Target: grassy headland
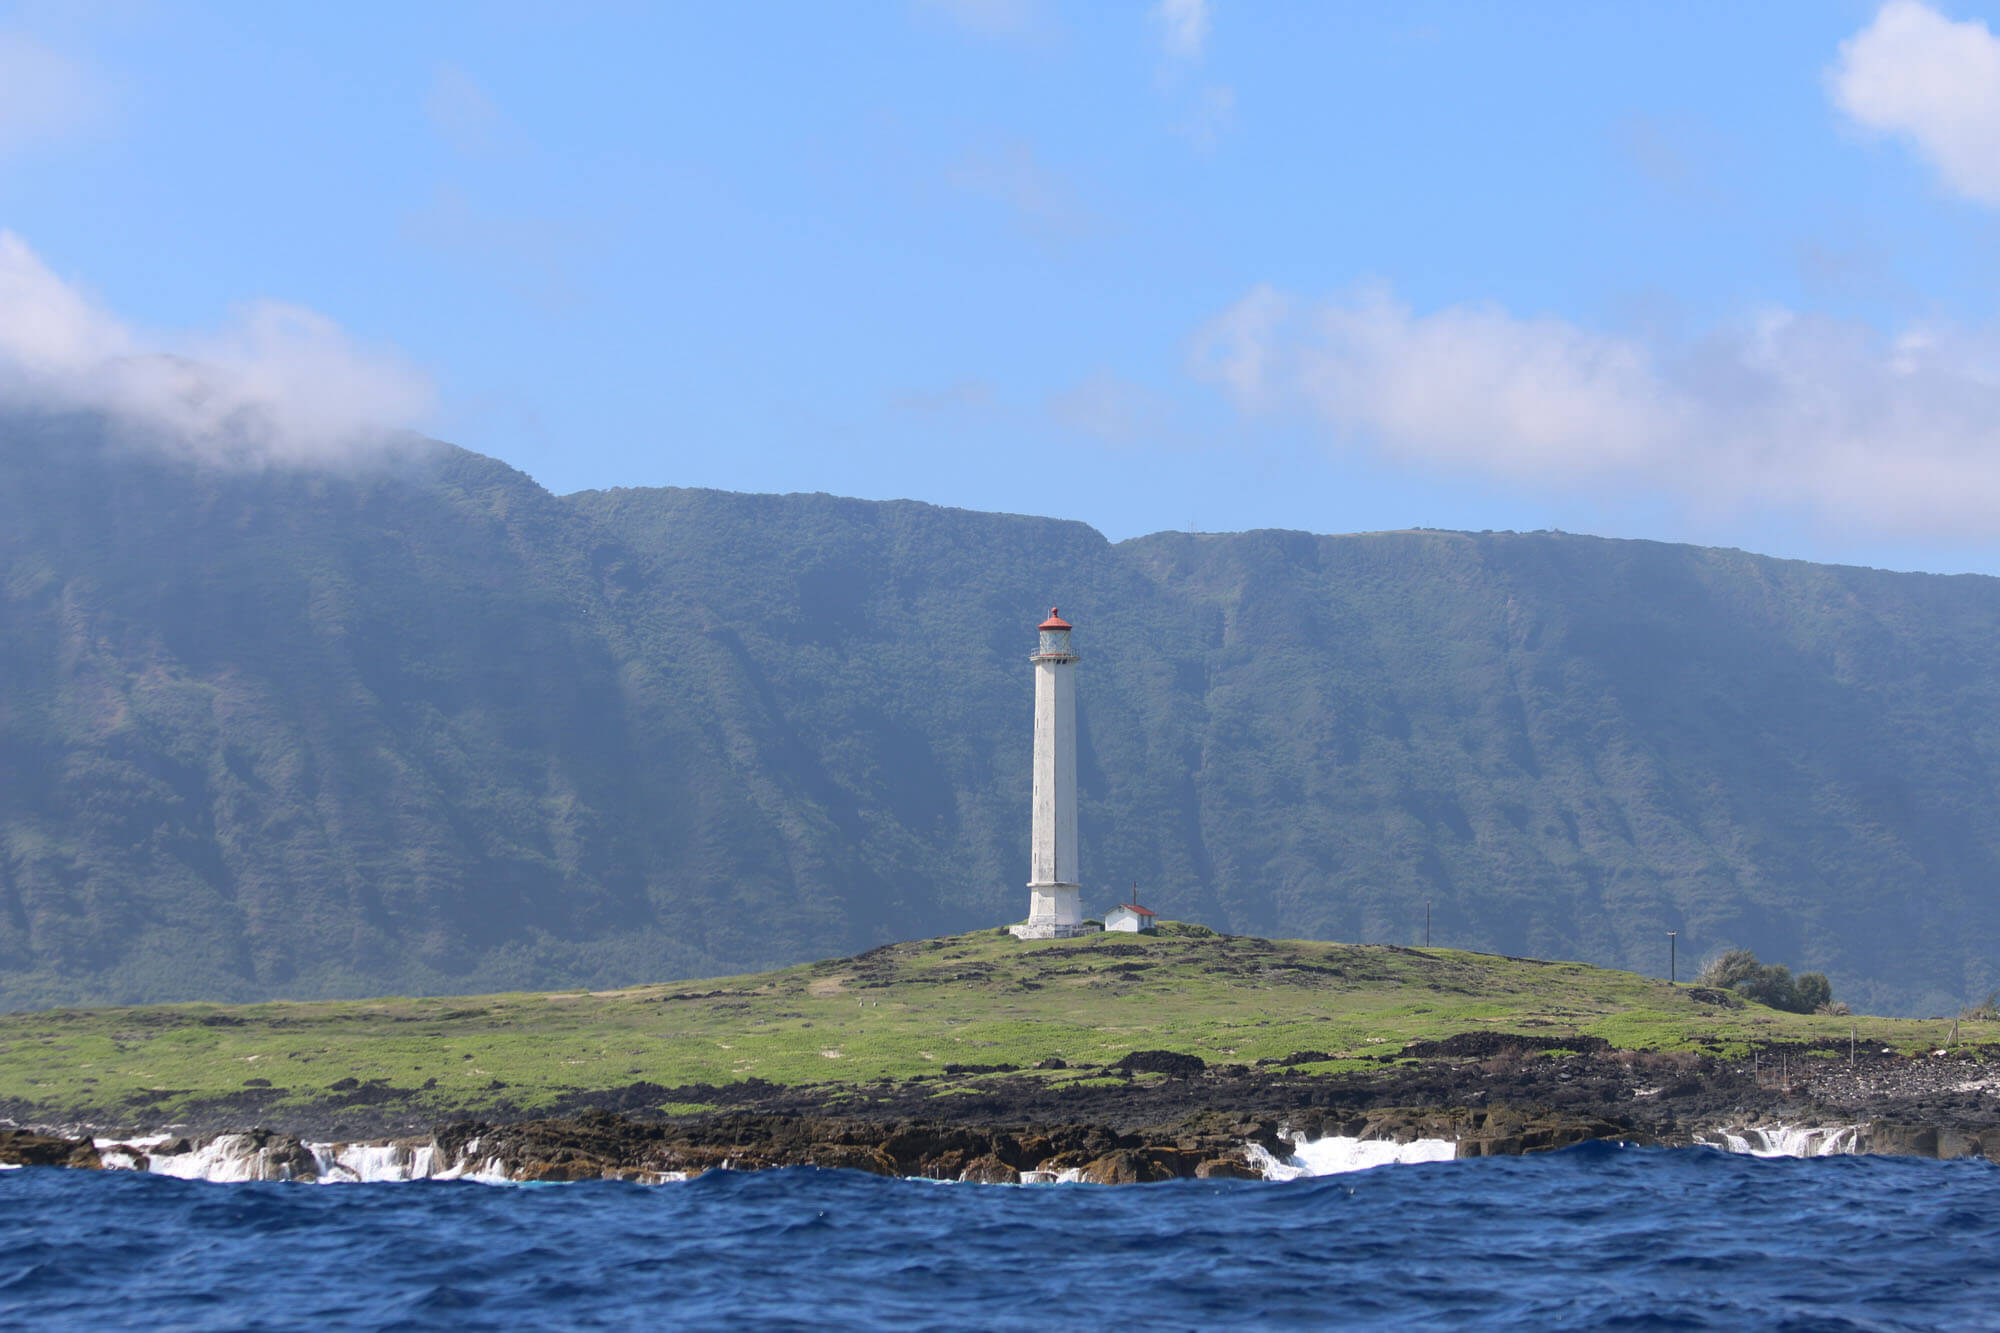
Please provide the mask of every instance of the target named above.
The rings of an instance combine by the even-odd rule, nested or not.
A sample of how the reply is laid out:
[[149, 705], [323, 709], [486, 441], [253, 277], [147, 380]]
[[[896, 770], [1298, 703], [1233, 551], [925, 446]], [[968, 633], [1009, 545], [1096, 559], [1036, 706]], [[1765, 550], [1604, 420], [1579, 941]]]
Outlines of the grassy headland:
[[1407, 1044], [1478, 1031], [1601, 1038], [1620, 1048], [1732, 1055], [1777, 1042], [1845, 1055], [1851, 1028], [1865, 1045], [1913, 1052], [1939, 1045], [1949, 1028], [1935, 1021], [1791, 1015], [1697, 988], [1595, 967], [1461, 952], [1246, 938], [1106, 935], [1031, 945], [985, 930], [747, 976], [604, 991], [225, 1006], [195, 1004], [0, 1015], [0, 1115], [26, 1120], [136, 1125], [173, 1123], [193, 1108], [237, 1103], [247, 1123], [303, 1107], [394, 1101], [435, 1117], [521, 1114], [560, 1106], [580, 1092], [634, 1087], [628, 1110], [673, 1114], [707, 1110], [696, 1089], [755, 1080], [793, 1087], [823, 1087], [831, 1107], [865, 1085], [925, 1079], [939, 1095], [973, 1091], [999, 1073], [1087, 1085], [1132, 1050], [1170, 1049], [1222, 1066], [1322, 1054], [1293, 1066], [1308, 1075], [1392, 1065]]

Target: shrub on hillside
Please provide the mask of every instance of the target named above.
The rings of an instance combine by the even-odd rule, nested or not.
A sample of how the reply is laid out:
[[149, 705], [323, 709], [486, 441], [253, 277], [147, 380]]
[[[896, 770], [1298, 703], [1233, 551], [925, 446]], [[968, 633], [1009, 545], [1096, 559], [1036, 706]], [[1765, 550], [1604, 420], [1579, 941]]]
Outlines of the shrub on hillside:
[[1832, 987], [1824, 974], [1816, 973], [1800, 974], [1795, 983], [1795, 996], [1800, 1007], [1799, 1012], [1816, 1012], [1832, 1004]]
[[1698, 984], [1724, 989], [1736, 989], [1740, 983], [1755, 978], [1761, 967], [1754, 953], [1747, 949], [1731, 949], [1710, 960], [1703, 968], [1697, 979]]
[[1697, 980], [1701, 985], [1734, 990], [1752, 1000], [1780, 1010], [1799, 1013], [1812, 1013], [1832, 1006], [1832, 987], [1823, 973], [1811, 972], [1794, 977], [1786, 964], [1761, 964], [1752, 951], [1745, 949], [1731, 949], [1718, 956], [1706, 965]]

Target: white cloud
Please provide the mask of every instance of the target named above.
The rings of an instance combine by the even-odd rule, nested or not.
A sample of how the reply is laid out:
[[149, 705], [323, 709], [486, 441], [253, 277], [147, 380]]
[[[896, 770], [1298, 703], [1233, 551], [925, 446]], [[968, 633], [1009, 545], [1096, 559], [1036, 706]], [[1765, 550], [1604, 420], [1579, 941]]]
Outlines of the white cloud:
[[1892, 0], [1878, 11], [1870, 25], [1843, 43], [1828, 78], [1831, 95], [1841, 110], [1861, 127], [1909, 140], [1954, 191], [1986, 204], [2000, 204], [2000, 42], [1982, 21], [1955, 22], [1917, 0]]
[[0, 153], [61, 139], [87, 126], [102, 110], [102, 101], [95, 81], [79, 65], [18, 31], [0, 31]]
[[145, 441], [216, 460], [248, 463], [345, 461], [377, 452], [428, 413], [432, 398], [430, 382], [393, 355], [361, 346], [321, 314], [270, 300], [243, 306], [225, 329], [148, 341], [54, 274], [18, 235], [0, 230], [0, 402], [13, 407], [100, 411]]
[[1776, 310], [1686, 348], [1666, 348], [1549, 318], [1522, 318], [1492, 306], [1457, 306], [1421, 315], [1379, 287], [1311, 307], [1258, 287], [1216, 318], [1193, 346], [1193, 369], [1218, 383], [1249, 413], [1302, 413], [1322, 424], [1337, 447], [1362, 447], [1413, 465], [1537, 485], [1628, 492], [1636, 486], [1704, 512], [1773, 505], [1822, 521], [1915, 536], [2000, 536], [2000, 331], [1917, 325], [1886, 339], [1859, 325]]
[[1208, 0], [1160, 0], [1153, 11], [1153, 20], [1160, 30], [1164, 50], [1173, 59], [1188, 61], [1198, 60], [1204, 55], [1210, 27], [1210, 14]]
[[1190, 360], [1197, 375], [1222, 383], [1239, 405], [1254, 411], [1270, 408], [1275, 390], [1273, 360], [1280, 352], [1280, 334], [1293, 306], [1291, 299], [1267, 284], [1259, 284], [1215, 318], [1197, 335]]

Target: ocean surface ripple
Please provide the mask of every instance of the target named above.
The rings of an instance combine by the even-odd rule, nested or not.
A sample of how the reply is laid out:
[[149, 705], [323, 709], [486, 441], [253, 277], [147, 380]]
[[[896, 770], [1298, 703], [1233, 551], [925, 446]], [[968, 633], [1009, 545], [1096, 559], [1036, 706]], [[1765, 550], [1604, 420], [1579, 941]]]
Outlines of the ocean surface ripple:
[[1874, 1157], [1760, 1159], [1703, 1149], [1667, 1151], [1589, 1144], [1551, 1155], [1406, 1165], [1282, 1183], [1195, 1181], [1127, 1187], [943, 1185], [805, 1168], [705, 1175], [681, 1184], [504, 1186], [424, 1181], [321, 1189], [274, 1183], [219, 1184], [143, 1174], [30, 1168], [0, 1173], [0, 1324], [116, 1328], [773, 1328], [1406, 1327], [1919, 1329], [2000, 1326], [2000, 1166]]

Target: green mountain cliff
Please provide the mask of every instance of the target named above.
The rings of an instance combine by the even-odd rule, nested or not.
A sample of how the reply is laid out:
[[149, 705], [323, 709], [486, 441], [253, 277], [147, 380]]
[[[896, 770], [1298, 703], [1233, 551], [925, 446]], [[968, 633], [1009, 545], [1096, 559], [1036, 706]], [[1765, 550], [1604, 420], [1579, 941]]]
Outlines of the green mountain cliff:
[[0, 420], [0, 1005], [345, 996], [621, 983], [755, 969], [1012, 920], [1025, 909], [1031, 628], [1054, 602], [1077, 624], [1084, 873], [1097, 910], [1135, 881], [1148, 904], [1229, 932], [1412, 943], [1429, 901], [1436, 943], [1663, 972], [1666, 930], [1680, 930], [1682, 968], [1725, 944], [1832, 975], [1839, 997], [1891, 1012], [1945, 1012], [2000, 987], [1999, 581], [1826, 567], [1710, 549], [1552, 534], [1159, 534], [1113, 545], [1081, 523], [852, 500], [662, 489], [552, 495], [501, 463], [444, 446], [414, 445], [391, 462], [343, 470], [221, 468], [111, 444], [87, 417]]

